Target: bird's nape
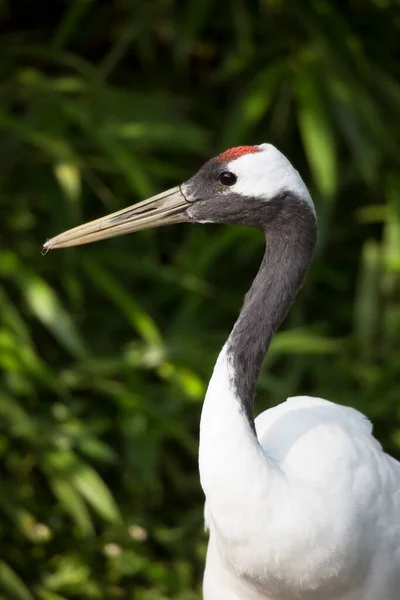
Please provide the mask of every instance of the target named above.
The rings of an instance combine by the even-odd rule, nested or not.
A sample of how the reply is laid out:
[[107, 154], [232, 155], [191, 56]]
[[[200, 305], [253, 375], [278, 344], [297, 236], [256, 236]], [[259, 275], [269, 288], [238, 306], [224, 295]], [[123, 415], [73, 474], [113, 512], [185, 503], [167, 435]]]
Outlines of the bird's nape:
[[189, 202], [182, 191], [180, 185], [141, 202], [106, 216], [71, 229], [56, 236], [45, 243], [43, 248], [47, 250], [81, 245], [138, 231], [149, 228], [157, 227], [174, 223], [184, 222], [188, 220], [185, 215]]

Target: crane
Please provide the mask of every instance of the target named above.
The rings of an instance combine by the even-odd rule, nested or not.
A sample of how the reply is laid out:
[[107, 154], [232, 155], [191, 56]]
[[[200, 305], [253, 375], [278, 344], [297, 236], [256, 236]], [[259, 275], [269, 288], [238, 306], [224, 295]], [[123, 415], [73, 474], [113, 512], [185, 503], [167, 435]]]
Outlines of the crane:
[[400, 600], [400, 463], [385, 453], [373, 435], [371, 422], [355, 409], [309, 396], [293, 397], [253, 418], [255, 388], [261, 365], [275, 332], [285, 317], [302, 283], [312, 258], [317, 238], [317, 219], [312, 199], [301, 177], [285, 156], [271, 144], [234, 147], [207, 161], [192, 178], [181, 185], [117, 212], [65, 232], [46, 242], [45, 249], [75, 246], [148, 228], [177, 222], [216, 223], [251, 226], [263, 232], [266, 238], [266, 250], [258, 272], [246, 296], [238, 318], [218, 358], [205, 396], [200, 425], [199, 464], [201, 484], [206, 497], [205, 518], [209, 539], [203, 585], [204, 600]]

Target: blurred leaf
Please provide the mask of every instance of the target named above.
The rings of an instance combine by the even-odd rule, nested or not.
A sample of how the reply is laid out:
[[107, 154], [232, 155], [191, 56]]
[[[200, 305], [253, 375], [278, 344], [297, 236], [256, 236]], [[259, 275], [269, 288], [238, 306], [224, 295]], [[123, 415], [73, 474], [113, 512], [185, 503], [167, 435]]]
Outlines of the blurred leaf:
[[388, 206], [382, 205], [374, 205], [370, 206], [364, 206], [359, 209], [356, 214], [360, 222], [364, 223], [383, 222], [388, 218]]
[[82, 533], [87, 534], [93, 533], [93, 526], [86, 506], [80, 496], [66, 478], [51, 476], [49, 479], [50, 486], [60, 503], [71, 516]]
[[384, 246], [383, 248], [384, 258], [387, 268], [399, 272], [400, 270], [400, 177], [396, 174], [392, 173], [386, 178], [385, 187], [387, 202], [387, 207], [390, 212], [386, 219], [384, 235]]
[[38, 590], [36, 593], [39, 599], [42, 600], [69, 600], [64, 596], [62, 596], [53, 592], [52, 592], [45, 590]]
[[380, 313], [379, 300], [379, 284], [381, 260], [381, 254], [379, 246], [374, 240], [367, 240], [364, 245], [361, 260], [360, 270], [357, 293], [355, 304], [354, 322], [356, 335], [361, 351], [366, 358], [371, 358], [374, 346], [375, 337], [377, 333]]
[[8, 600], [34, 600], [34, 597], [32, 596], [27, 588], [18, 576], [9, 565], [2, 560], [0, 560], [0, 588], [7, 593]]
[[54, 168], [55, 174], [63, 191], [68, 199], [74, 203], [79, 197], [80, 193], [80, 173], [78, 168], [74, 165], [70, 163], [65, 162], [61, 162], [56, 164]]
[[2, 313], [1, 317], [2, 321], [18, 335], [25, 344], [31, 345], [31, 338], [28, 327], [19, 313], [15, 305], [11, 302], [10, 298], [6, 294], [4, 288], [0, 288], [0, 302], [2, 309]]
[[[84, 14], [94, 0], [71, 0], [64, 16], [55, 32], [51, 46], [55, 49], [59, 50], [67, 44], [70, 37], [72, 36]], [[51, 600], [50, 598], [44, 600]]]
[[338, 80], [337, 78], [331, 77], [328, 81], [331, 94], [330, 98], [333, 108], [333, 113], [344, 136], [356, 160], [357, 165], [360, 171], [367, 182], [371, 183], [376, 172], [377, 166], [379, 159], [379, 151], [370, 138], [367, 131], [363, 128], [358, 110], [358, 105], [357, 98], [350, 85], [345, 85], [343, 81]]
[[298, 108], [300, 131], [305, 149], [311, 168], [315, 182], [322, 195], [330, 197], [335, 194], [337, 187], [337, 180], [336, 147], [334, 132], [330, 122], [328, 108], [322, 97], [320, 87], [316, 77], [310, 68], [304, 67], [297, 78]]
[[119, 510], [108, 488], [100, 477], [92, 467], [80, 461], [76, 466], [71, 474], [71, 481], [73, 485], [82, 495], [98, 514], [110, 522], [119, 522], [121, 518]]
[[52, 591], [65, 591], [67, 593], [69, 590], [74, 591], [74, 589], [80, 591], [84, 590], [90, 575], [90, 571], [88, 567], [80, 562], [76, 557], [67, 555], [62, 557], [58, 562], [56, 571], [43, 577], [46, 588]]
[[47, 327], [66, 349], [78, 357], [83, 358], [86, 354], [85, 345], [79, 334], [71, 317], [65, 310], [56, 295], [47, 283], [38, 277], [33, 276], [25, 281], [25, 287], [23, 291], [28, 305], [33, 314]]
[[328, 354], [335, 353], [340, 350], [340, 343], [338, 340], [330, 339], [321, 335], [312, 333], [304, 329], [298, 330], [290, 330], [278, 333], [274, 338], [268, 358], [273, 357], [277, 354]]
[[0, 390], [0, 412], [1, 416], [11, 423], [19, 431], [28, 430], [32, 430], [32, 426], [31, 419], [16, 399], [6, 394]]

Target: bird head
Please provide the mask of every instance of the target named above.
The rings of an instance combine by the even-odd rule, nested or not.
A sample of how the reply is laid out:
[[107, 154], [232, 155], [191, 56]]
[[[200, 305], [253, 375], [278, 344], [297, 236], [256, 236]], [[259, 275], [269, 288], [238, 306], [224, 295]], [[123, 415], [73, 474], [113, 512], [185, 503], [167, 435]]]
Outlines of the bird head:
[[45, 250], [80, 245], [145, 229], [180, 222], [213, 223], [251, 226], [266, 231], [280, 213], [285, 197], [290, 196], [292, 205], [293, 201], [306, 210], [314, 212], [313, 204], [308, 191], [299, 174], [282, 153], [269, 143], [252, 146], [241, 146], [230, 149], [207, 161], [194, 176], [181, 185], [112, 214], [71, 229], [47, 241], [44, 245]]

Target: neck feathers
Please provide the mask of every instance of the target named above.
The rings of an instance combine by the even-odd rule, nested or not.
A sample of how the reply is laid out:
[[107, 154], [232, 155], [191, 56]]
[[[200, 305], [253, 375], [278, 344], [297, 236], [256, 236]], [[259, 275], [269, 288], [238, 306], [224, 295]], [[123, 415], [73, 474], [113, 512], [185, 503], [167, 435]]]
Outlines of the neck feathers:
[[[246, 297], [240, 315], [216, 363], [203, 406], [200, 428], [199, 466], [202, 486], [207, 499], [210, 526], [214, 523], [218, 523], [218, 530], [231, 539], [233, 531], [238, 539], [247, 540], [249, 535], [249, 523], [254, 502], [264, 502], [270, 489], [276, 494], [282, 482], [279, 472], [270, 461], [257, 441], [253, 416], [253, 402], [256, 384], [263, 358], [274, 334], [287, 312], [303, 280], [314, 250], [316, 239], [316, 220], [311, 208], [293, 196], [285, 195], [277, 205], [273, 228], [266, 225], [267, 248], [259, 271]], [[259, 484], [254, 487], [254, 477]]]
[[256, 384], [263, 359], [273, 337], [288, 311], [304, 279], [308, 267], [311, 261], [317, 238], [317, 231], [315, 214], [307, 204], [300, 199], [288, 194], [273, 201], [279, 204], [279, 212], [272, 225], [265, 227], [267, 244], [265, 253], [258, 273], [246, 297], [238, 319], [226, 344], [227, 358], [231, 365], [235, 392], [249, 421], [253, 425], [253, 407]]

